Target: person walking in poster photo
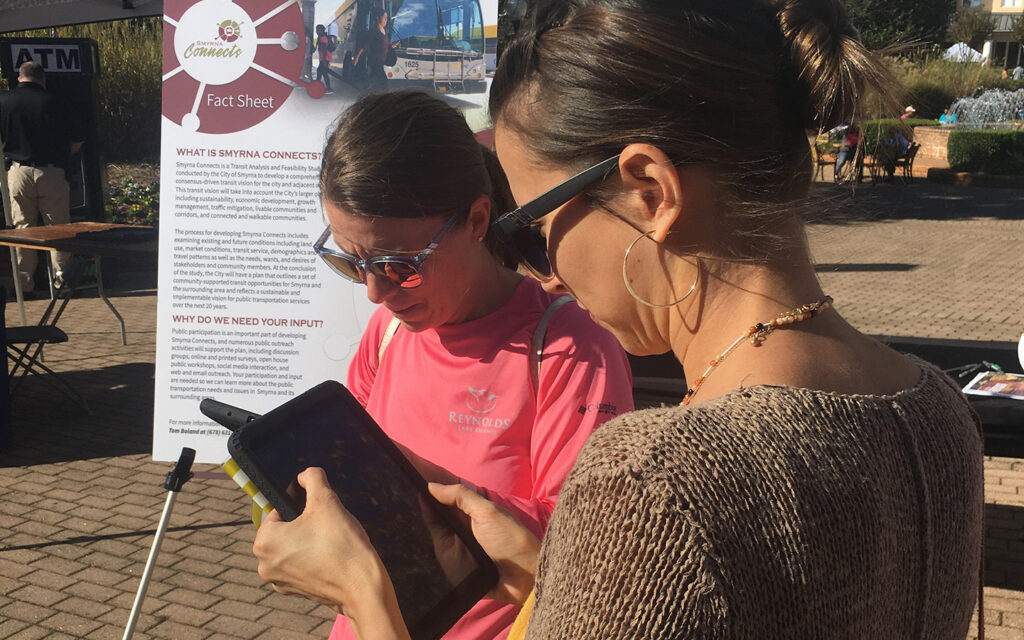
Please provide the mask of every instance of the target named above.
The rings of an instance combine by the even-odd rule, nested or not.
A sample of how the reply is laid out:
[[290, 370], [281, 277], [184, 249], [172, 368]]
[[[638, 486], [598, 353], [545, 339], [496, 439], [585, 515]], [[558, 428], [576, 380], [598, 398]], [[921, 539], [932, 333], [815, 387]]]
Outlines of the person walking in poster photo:
[[[10, 192], [12, 222], [15, 229], [35, 226], [42, 222], [49, 225], [70, 223], [70, 186], [66, 174], [70, 158], [83, 144], [84, 136], [75, 117], [54, 94], [47, 90], [44, 70], [38, 62], [26, 61], [19, 68], [18, 83], [14, 90], [0, 96], [0, 138], [3, 142], [4, 159], [10, 163], [7, 175]], [[38, 261], [38, 251], [17, 249], [17, 273], [25, 298], [36, 298], [34, 275]], [[46, 252], [52, 257], [55, 274], [59, 276], [61, 269], [72, 256], [64, 252]]]
[[[604, 422], [632, 408], [631, 376], [625, 354], [613, 337], [568, 299], [544, 292], [538, 283], [503, 265], [510, 260], [488, 229], [496, 214], [514, 206], [507, 182], [493, 153], [479, 145], [461, 113], [429, 92], [402, 91], [367, 95], [343, 112], [325, 146], [320, 178], [320, 198], [329, 223], [315, 249], [337, 275], [364, 285], [370, 301], [381, 305], [370, 319], [348, 373], [347, 386], [392, 440], [404, 447], [426, 478], [446, 482], [464, 480], [509, 511], [534, 536], [542, 536], [567, 473], [587, 437]], [[519, 608], [489, 598], [475, 605], [445, 637], [457, 640], [503, 637]], [[330, 637], [335, 640], [354, 637], [347, 620], [339, 616]], [[540, 358], [530, 354], [538, 332], [542, 332]]]
[[[495, 125], [495, 148], [520, 208], [494, 222], [497, 234], [551, 294], [569, 292], [634, 355], [673, 353], [687, 374], [683, 403], [619, 415], [593, 432], [564, 484], [541, 545], [481, 494], [464, 485], [430, 485], [433, 495], [470, 516], [474, 535], [502, 572], [493, 594], [523, 606], [509, 640], [805, 638], [915, 638], [963, 640], [982, 584], [983, 455], [980, 422], [957, 385], [932, 364], [899, 354], [849, 325], [818, 280], [802, 221], [821, 204], [809, 195], [813, 167], [806, 133], [854, 121], [863, 95], [878, 95], [894, 109], [889, 87], [897, 86], [883, 62], [862, 46], [840, 0], [561, 0], [538, 4], [536, 15], [504, 49], [490, 89], [489, 113]], [[254, 544], [260, 575], [280, 592], [301, 594], [347, 613], [363, 639], [408, 637], [388, 575], [359, 525], [332, 493], [321, 470], [309, 469], [298, 476], [310, 500], [299, 519], [261, 526]], [[750, 122], [771, 122], [751, 136]]]
[[333, 60], [334, 41], [332, 37], [327, 34], [325, 26], [322, 23], [315, 26], [316, 34], [316, 43], [315, 47], [318, 58], [317, 73], [317, 78], [324, 86], [327, 94], [332, 94], [330, 75], [331, 75], [330, 65]]

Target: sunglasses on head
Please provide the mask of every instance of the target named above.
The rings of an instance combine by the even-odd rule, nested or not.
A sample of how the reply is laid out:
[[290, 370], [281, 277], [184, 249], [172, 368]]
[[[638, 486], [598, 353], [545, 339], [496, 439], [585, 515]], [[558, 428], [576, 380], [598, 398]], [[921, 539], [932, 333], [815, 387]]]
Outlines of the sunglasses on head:
[[424, 249], [414, 256], [400, 256], [384, 255], [371, 257], [364, 260], [338, 249], [332, 249], [324, 246], [331, 234], [331, 227], [327, 227], [313, 246], [314, 252], [330, 266], [333, 271], [354, 283], [365, 284], [367, 273], [385, 279], [402, 288], [411, 289], [420, 286], [423, 281], [422, 265], [435, 250], [445, 235], [459, 219], [459, 215], [455, 214], [449, 218]]
[[568, 202], [593, 184], [606, 179], [618, 165], [618, 154], [577, 174], [514, 210], [499, 217], [492, 225], [497, 237], [511, 253], [513, 258], [538, 280], [544, 281], [551, 280], [553, 273], [548, 254], [547, 243], [535, 221]]

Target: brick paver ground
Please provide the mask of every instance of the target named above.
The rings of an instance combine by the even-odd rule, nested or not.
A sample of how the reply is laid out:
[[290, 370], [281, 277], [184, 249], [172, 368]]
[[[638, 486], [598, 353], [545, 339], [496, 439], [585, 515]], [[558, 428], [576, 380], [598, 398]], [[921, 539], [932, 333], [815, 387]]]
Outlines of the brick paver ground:
[[[155, 347], [156, 294], [153, 288], [114, 289], [113, 303], [127, 320], [128, 346], [121, 346], [114, 317], [95, 296], [72, 300], [61, 322], [71, 341], [46, 348], [46, 360], [87, 397], [92, 415], [39, 379], [27, 379], [14, 397], [15, 447], [0, 460], [0, 639], [63, 638], [120, 639], [124, 630], [167, 493], [161, 485], [170, 465], [150, 461]], [[179, 494], [134, 638], [176, 640], [326, 638], [333, 615], [328, 608], [276, 594], [257, 577], [251, 548], [254, 532], [249, 508], [236, 485], [213, 465], [195, 465], [194, 470], [208, 476], [190, 480]], [[37, 318], [45, 302], [26, 302], [28, 318]], [[17, 317], [14, 304], [8, 304], [6, 321], [13, 325]], [[136, 284], [153, 275], [132, 274]]]
[[[13, 406], [15, 445], [0, 460], [0, 639], [121, 638], [166, 495], [161, 482], [170, 465], [150, 462], [156, 296], [146, 273], [124, 276], [112, 299], [128, 321], [128, 346], [120, 346], [115, 319], [97, 298], [87, 295], [70, 303], [62, 323], [71, 342], [47, 348], [47, 361], [88, 397], [92, 416], [64, 396], [53, 392], [42, 378], [27, 380], [17, 391]], [[845, 317], [870, 334], [1015, 342], [1024, 326], [1024, 292], [1019, 283], [1024, 263], [1024, 190], [989, 190], [931, 186], [920, 182], [910, 186], [882, 185], [851, 190], [818, 184], [813, 192], [816, 214], [808, 236], [824, 285]], [[135, 637], [180, 640], [326, 638], [333, 614], [327, 608], [276, 594], [259, 580], [251, 553], [254, 531], [242, 493], [212, 465], [195, 465], [205, 475], [189, 482], [179, 495]], [[1024, 638], [1024, 460], [990, 459], [986, 462], [987, 520], [986, 628], [988, 638]], [[38, 317], [44, 302], [27, 302], [28, 317]], [[8, 304], [6, 322], [15, 324], [16, 310]]]

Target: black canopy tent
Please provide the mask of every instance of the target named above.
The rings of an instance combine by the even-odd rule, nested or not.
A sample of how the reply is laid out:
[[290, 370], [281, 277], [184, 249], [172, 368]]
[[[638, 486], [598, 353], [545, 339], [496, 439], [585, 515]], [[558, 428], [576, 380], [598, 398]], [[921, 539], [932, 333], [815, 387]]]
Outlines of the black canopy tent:
[[163, 14], [163, 0], [0, 0], [0, 34], [26, 30], [123, 19], [136, 17], [157, 16]]

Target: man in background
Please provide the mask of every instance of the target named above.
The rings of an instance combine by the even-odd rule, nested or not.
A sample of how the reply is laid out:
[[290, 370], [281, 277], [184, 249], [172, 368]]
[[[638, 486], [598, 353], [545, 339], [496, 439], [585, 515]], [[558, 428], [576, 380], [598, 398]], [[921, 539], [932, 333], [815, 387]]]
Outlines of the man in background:
[[[45, 89], [45, 75], [41, 65], [32, 60], [20, 65], [18, 83], [14, 90], [0, 96], [0, 137], [3, 141], [5, 162], [9, 160], [8, 181], [11, 198], [11, 211], [13, 226], [19, 228], [39, 225], [41, 216], [45, 224], [61, 224], [70, 222], [70, 186], [65, 173], [70, 157], [81, 147], [84, 136], [75, 124], [76, 120], [55, 95]], [[23, 291], [30, 298], [35, 287], [34, 276], [38, 258], [36, 251], [17, 249], [17, 268]], [[65, 253], [52, 254], [57, 274], [71, 256]]]

